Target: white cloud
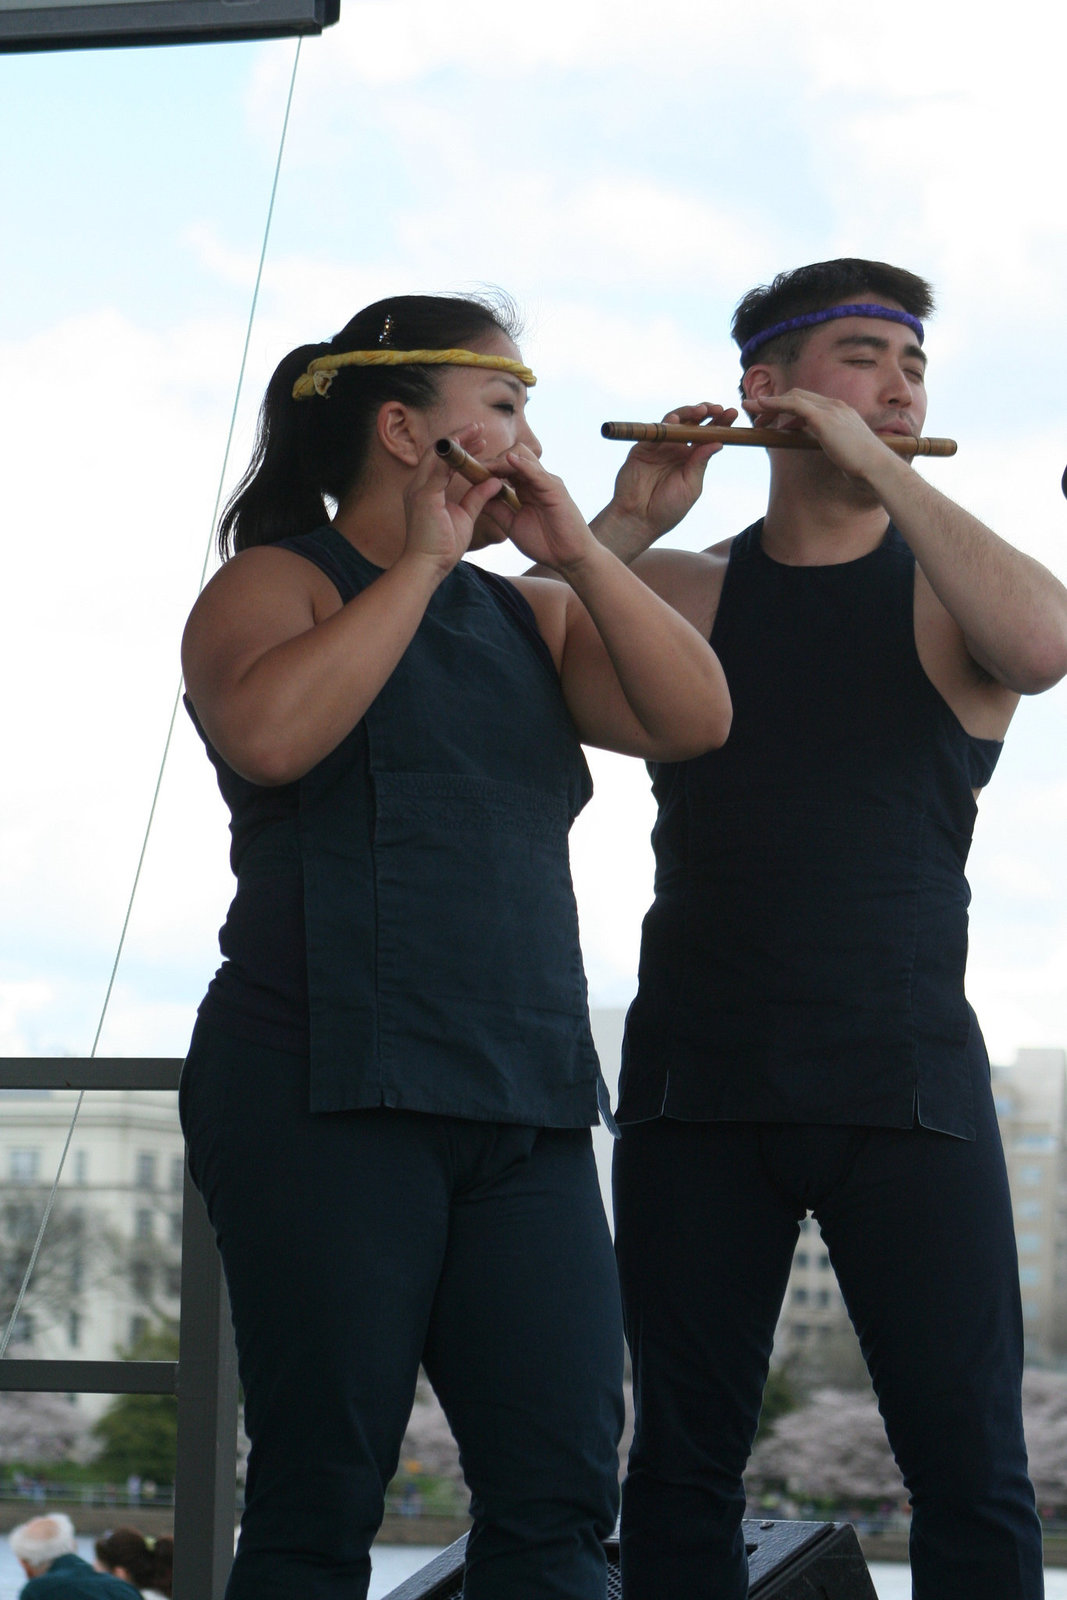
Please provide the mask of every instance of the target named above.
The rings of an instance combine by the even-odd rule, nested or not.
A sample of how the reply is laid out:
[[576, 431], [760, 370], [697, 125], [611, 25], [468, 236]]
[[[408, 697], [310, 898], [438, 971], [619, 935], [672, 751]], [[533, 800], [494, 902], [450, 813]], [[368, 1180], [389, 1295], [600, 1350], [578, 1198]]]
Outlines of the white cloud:
[[26, 1028], [27, 1020], [33, 1016], [39, 1016], [48, 1002], [50, 993], [49, 985], [43, 980], [36, 979], [20, 982], [0, 982], [0, 1055], [18, 1057], [33, 1054]]
[[[88, 1049], [130, 889], [179, 675], [178, 646], [183, 617], [194, 599], [209, 532], [225, 422], [225, 354], [234, 330], [192, 322], [165, 335], [151, 333], [113, 312], [76, 319], [0, 352], [0, 426], [13, 446], [3, 488], [8, 525], [20, 532], [8, 540], [0, 670], [6, 684], [5, 735], [13, 780], [0, 795], [0, 857], [4, 862], [4, 940], [9, 965], [25, 963], [47, 971], [48, 1007], [42, 1014], [38, 987], [19, 988], [12, 1003], [12, 1033], [53, 1049]], [[163, 908], [191, 872], [175, 859], [172, 885], [161, 884]]]
[[1067, 1036], [1067, 1001], [1064, 996], [1063, 974], [1067, 967], [1067, 935], [1061, 923], [1039, 959], [1025, 964], [1013, 960], [1010, 953], [1001, 953], [998, 964], [988, 963], [973, 949], [968, 971], [967, 992], [978, 1014], [992, 1059], [1003, 1063], [1013, 1058], [1016, 1049], [1034, 1047], [1063, 1047]]
[[[999, 851], [986, 864], [986, 881], [1018, 901], [1054, 903], [1061, 897], [1062, 887], [1050, 874], [1047, 863], [1009, 851]], [[1060, 819], [1065, 815], [1061, 808]]]
[[[886, 46], [884, 17], [858, 16], [850, 0], [813, 0], [791, 40], [800, 53], [804, 78], [813, 93], [837, 91], [856, 100], [890, 98], [903, 102], [974, 95], [986, 102], [989, 125], [1009, 134], [1008, 106], [1019, 96], [1030, 102], [1051, 86], [1058, 90], [1061, 48], [1067, 37], [1063, 17], [1038, 0], [1016, 0], [1010, 11], [976, 10], [972, 26], [961, 27], [959, 9], [949, 0], [928, 0], [911, 36], [894, 48]], [[1046, 108], [1034, 105], [1038, 117]]]
[[[542, 6], [345, 0], [341, 25], [305, 45], [229, 481], [243, 466], [265, 377], [286, 348], [332, 332], [358, 307], [387, 293], [502, 282], [530, 313], [526, 353], [542, 376], [532, 416], [558, 469], [590, 512], [607, 492], [623, 451], [595, 435], [605, 416], [652, 418], [684, 398], [732, 399], [738, 364], [726, 330], [736, 295], [782, 266], [843, 252], [898, 259], [936, 277], [944, 310], [930, 337], [935, 430], [960, 438], [958, 458], [924, 467], [927, 476], [1059, 573], [1067, 573], [1067, 510], [1058, 487], [1067, 452], [1059, 352], [1067, 242], [1058, 196], [1063, 19], [1027, 0], [1004, 18], [961, 29], [956, 5], [932, 0], [910, 38], [897, 42], [884, 17], [832, 0], [781, 11], [765, 26], [748, 10], [699, 9], [667, 28], [630, 0]], [[0, 798], [4, 940], [19, 973], [0, 1001], [0, 1028], [10, 1051], [87, 1048], [129, 891], [177, 677], [177, 641], [204, 557], [257, 255], [254, 231], [229, 215], [204, 219], [193, 205], [174, 221], [189, 289], [133, 316], [105, 306], [0, 345], [0, 420], [9, 459], [0, 496], [7, 533], [0, 666], [6, 686], [5, 737], [16, 775]], [[1021, 710], [977, 827], [971, 990], [1004, 1059], [1023, 1043], [1067, 1041], [1062, 772], [1067, 690]], [[164, 788], [115, 1005], [115, 1040], [179, 1050], [229, 892], [224, 823], [206, 764], [184, 725]], [[635, 971], [639, 922], [650, 894], [648, 783], [638, 764], [597, 758], [598, 795], [575, 831], [574, 860], [593, 995], [621, 1003]], [[713, 463], [705, 502], [675, 541], [700, 546], [739, 528], [761, 511], [766, 466], [756, 453], [737, 451]], [[276, 146], [293, 54], [291, 41], [259, 50], [243, 91], [250, 135], [262, 151]], [[237, 291], [233, 317], [197, 318], [203, 287]], [[111, 109], [86, 89], [80, 123], [106, 122]], [[66, 298], [84, 297], [77, 251], [71, 251]], [[137, 227], [112, 248], [137, 257]]]
[[483, 231], [502, 264], [505, 279], [586, 285], [591, 300], [618, 289], [654, 288], [664, 296], [684, 290], [729, 290], [758, 272], [772, 230], [756, 228], [748, 217], [710, 200], [705, 194], [619, 171], [587, 179], [580, 170], [560, 169], [553, 173], [527, 168], [509, 174], [501, 234], [501, 210], [495, 206], [479, 214], [479, 171], [473, 165], [467, 170], [453, 164], [442, 186], [442, 206], [430, 219], [418, 208], [397, 217], [397, 233], [414, 257], [427, 252], [447, 260], [461, 258]]
[[571, 834], [571, 858], [592, 1005], [618, 1006], [627, 1004], [635, 991], [641, 920], [652, 899], [653, 856], [648, 838], [656, 815], [647, 774], [642, 763], [602, 751], [588, 753], [595, 786], [594, 798], [576, 822]]
[[[505, 135], [512, 120], [530, 113], [522, 102], [523, 87], [531, 76], [548, 72], [559, 75], [613, 72], [625, 66], [639, 66], [650, 77], [674, 79], [701, 72], [706, 51], [727, 66], [752, 30], [748, 14], [693, 10], [681, 30], [651, 25], [647, 7], [634, 0], [549, 0], [539, 5], [500, 6], [493, 0], [464, 0], [463, 4], [444, 8], [433, 0], [412, 0], [400, 9], [386, 0], [356, 0], [342, 8], [342, 19], [322, 44], [306, 50], [305, 61], [317, 93], [357, 94], [365, 84], [393, 87], [420, 81], [460, 67], [485, 82], [486, 137]], [[256, 100], [285, 73], [285, 62], [274, 58], [262, 61], [255, 89]], [[778, 31], [790, 31], [786, 16]]]

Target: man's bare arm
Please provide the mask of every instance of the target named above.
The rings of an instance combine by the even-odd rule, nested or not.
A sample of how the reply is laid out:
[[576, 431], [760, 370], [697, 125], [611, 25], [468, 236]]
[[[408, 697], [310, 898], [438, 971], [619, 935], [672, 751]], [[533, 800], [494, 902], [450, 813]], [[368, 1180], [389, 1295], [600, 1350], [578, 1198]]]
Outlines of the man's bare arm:
[[1067, 589], [1048, 569], [1001, 538], [933, 486], [887, 448], [846, 403], [799, 389], [759, 400], [761, 412], [788, 412], [800, 419], [839, 468], [870, 487], [914, 553], [933, 594], [958, 627], [971, 658], [994, 682], [1015, 693], [1034, 694], [1050, 687], [1067, 673]]
[[872, 484], [893, 521], [913, 551], [931, 590], [960, 628], [969, 656], [997, 683], [1018, 694], [1036, 694], [1052, 686], [1067, 673], [1067, 589], [1046, 567], [1011, 545], [893, 457], [890, 468], [901, 468], [904, 482], [895, 470], [881, 471]]

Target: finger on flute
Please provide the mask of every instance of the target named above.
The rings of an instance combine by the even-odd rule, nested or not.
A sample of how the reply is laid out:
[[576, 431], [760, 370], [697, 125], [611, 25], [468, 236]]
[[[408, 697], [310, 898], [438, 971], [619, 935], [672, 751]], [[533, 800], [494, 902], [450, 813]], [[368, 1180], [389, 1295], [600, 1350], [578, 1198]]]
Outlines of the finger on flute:
[[[821, 448], [814, 436], [804, 432], [762, 428], [730, 427], [707, 424], [696, 426], [662, 423], [605, 422], [600, 430], [604, 438], [651, 443], [721, 444], [768, 448], [811, 450]], [[957, 449], [956, 441], [947, 438], [910, 436], [880, 433], [879, 437], [894, 452], [903, 456], [917, 455], [947, 457], [954, 455]]]
[[[472, 484], [480, 484], [495, 475], [467, 452], [454, 439], [444, 438], [436, 441], [434, 448], [437, 454]], [[517, 512], [521, 510], [521, 502], [511, 485], [504, 482], [499, 492], [500, 496], [512, 511]]]

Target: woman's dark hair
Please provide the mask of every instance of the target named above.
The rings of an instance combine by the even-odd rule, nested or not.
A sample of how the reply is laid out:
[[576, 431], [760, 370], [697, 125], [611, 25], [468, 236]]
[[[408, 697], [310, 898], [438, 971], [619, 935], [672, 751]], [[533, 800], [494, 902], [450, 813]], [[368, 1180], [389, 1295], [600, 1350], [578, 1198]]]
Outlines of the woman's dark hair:
[[130, 1581], [139, 1589], [154, 1589], [169, 1597], [172, 1591], [173, 1577], [173, 1539], [167, 1535], [150, 1541], [133, 1527], [119, 1527], [96, 1540], [94, 1548], [99, 1562], [111, 1572], [120, 1567], [129, 1574]]
[[263, 401], [252, 460], [220, 519], [218, 534], [220, 555], [308, 532], [331, 519], [324, 499], [340, 502], [361, 476], [378, 411], [383, 403], [395, 399], [423, 409], [436, 400], [439, 368], [429, 366], [341, 367], [327, 394], [294, 401], [292, 387], [313, 359], [335, 353], [382, 348], [403, 350], [460, 348], [499, 332], [513, 339], [519, 330], [515, 309], [503, 294], [490, 299], [411, 295], [379, 301], [359, 312], [328, 342], [298, 347], [283, 359], [272, 376]]
[[[735, 311], [731, 332], [738, 345], [743, 347], [752, 337], [778, 323], [848, 301], [862, 301], [864, 296], [874, 295], [894, 301], [920, 321], [931, 315], [935, 306], [931, 285], [913, 273], [886, 263], [856, 258], [840, 258], [799, 268], [778, 275], [771, 284], [754, 288], [743, 297]], [[758, 348], [751, 360], [787, 365], [796, 360], [812, 328], [788, 331]]]

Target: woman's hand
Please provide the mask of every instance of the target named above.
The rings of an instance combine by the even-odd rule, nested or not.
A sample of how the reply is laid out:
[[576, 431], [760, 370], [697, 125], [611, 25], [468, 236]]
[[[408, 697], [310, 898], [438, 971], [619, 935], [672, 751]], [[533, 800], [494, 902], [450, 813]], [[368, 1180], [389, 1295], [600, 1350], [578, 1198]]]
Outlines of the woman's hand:
[[[403, 492], [407, 533], [403, 556], [428, 559], [437, 566], [443, 578], [470, 549], [476, 523], [502, 486], [501, 477], [492, 477], [482, 484], [470, 485], [460, 499], [449, 498], [448, 489], [456, 474], [431, 446], [423, 456]], [[459, 430], [455, 437], [472, 455], [479, 444], [480, 425]], [[501, 530], [496, 537], [504, 538]]]
[[504, 455], [502, 466], [522, 502], [521, 511], [514, 513], [501, 506], [508, 519], [507, 537], [530, 559], [566, 577], [571, 569], [596, 548], [596, 541], [561, 479], [548, 472], [530, 449], [518, 446]]
[[420, 461], [405, 492], [406, 543], [397, 561], [345, 605], [315, 566], [289, 550], [266, 546], [248, 550], [227, 563], [202, 593], [187, 624], [183, 645], [183, 665], [189, 692], [208, 737], [230, 765], [252, 782], [270, 786], [297, 780], [341, 742], [371, 704], [413, 638], [436, 588], [467, 550], [480, 511], [501, 486], [498, 478], [468, 488], [459, 500], [447, 497], [451, 472], [432, 449]]

